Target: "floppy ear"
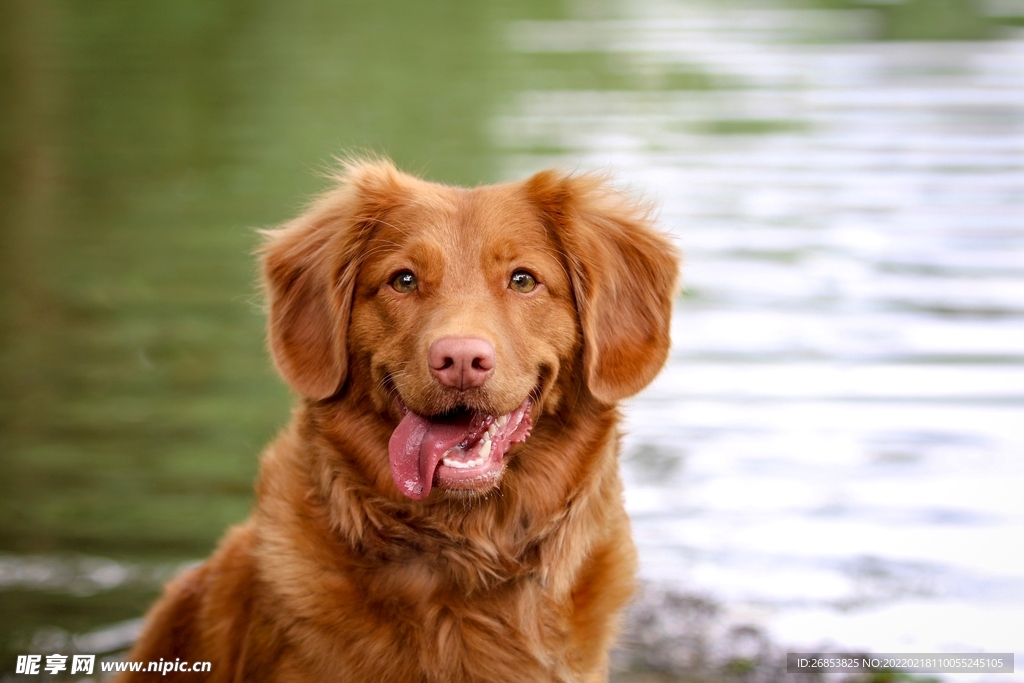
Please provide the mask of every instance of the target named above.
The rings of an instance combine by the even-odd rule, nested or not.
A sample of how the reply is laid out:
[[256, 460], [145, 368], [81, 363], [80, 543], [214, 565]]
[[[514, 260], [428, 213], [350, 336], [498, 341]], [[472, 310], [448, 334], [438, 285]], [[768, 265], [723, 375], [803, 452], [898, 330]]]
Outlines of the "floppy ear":
[[596, 175], [565, 176], [547, 170], [527, 180], [527, 192], [539, 206], [564, 253], [581, 322], [584, 347], [583, 361], [586, 383], [596, 399], [610, 404], [636, 393], [652, 381], [666, 361], [670, 344], [670, 321], [679, 275], [679, 252], [664, 234], [654, 229], [649, 208], [610, 187], [606, 179]]
[[269, 306], [268, 325], [269, 346], [277, 369], [295, 390], [312, 399], [329, 398], [340, 390], [347, 375], [346, 335], [356, 279], [365, 245], [374, 225], [399, 199], [402, 192], [401, 173], [388, 161], [351, 161], [335, 179], [338, 184], [315, 201], [306, 213], [278, 229], [266, 232], [266, 240], [261, 249], [264, 281]]

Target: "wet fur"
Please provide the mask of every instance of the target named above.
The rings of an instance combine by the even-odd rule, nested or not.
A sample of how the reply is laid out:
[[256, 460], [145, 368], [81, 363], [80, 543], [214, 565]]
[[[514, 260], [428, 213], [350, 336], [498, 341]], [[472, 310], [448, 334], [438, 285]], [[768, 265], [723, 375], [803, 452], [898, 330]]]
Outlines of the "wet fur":
[[[269, 307], [269, 341], [278, 370], [302, 398], [289, 427], [269, 446], [262, 458], [255, 510], [247, 522], [229, 531], [210, 560], [172, 581], [147, 617], [147, 625], [128, 660], [212, 661], [212, 674], [169, 673], [159, 679], [219, 681], [530, 682], [607, 680], [607, 658], [620, 612], [634, 589], [635, 558], [618, 469], [617, 402], [647, 385], [665, 362], [677, 266], [676, 250], [650, 223], [647, 211], [596, 176], [543, 172], [522, 182], [468, 189], [434, 185], [401, 173], [385, 161], [349, 163], [329, 190], [303, 216], [268, 235], [262, 254]], [[434, 490], [423, 502], [399, 494], [388, 471], [387, 443], [401, 416], [396, 396], [423, 415], [463, 406], [498, 414], [515, 408], [528, 393], [534, 397], [532, 437], [512, 449], [499, 487], [479, 492]], [[424, 353], [431, 340], [445, 334], [485, 335], [496, 346], [498, 367], [485, 387], [460, 394], [439, 387], [425, 370]], [[404, 262], [414, 264], [422, 286], [415, 297], [396, 297], [387, 279]], [[531, 298], [507, 290], [509, 270], [526, 263], [545, 287]], [[124, 674], [120, 681], [155, 680], [156, 674]]]

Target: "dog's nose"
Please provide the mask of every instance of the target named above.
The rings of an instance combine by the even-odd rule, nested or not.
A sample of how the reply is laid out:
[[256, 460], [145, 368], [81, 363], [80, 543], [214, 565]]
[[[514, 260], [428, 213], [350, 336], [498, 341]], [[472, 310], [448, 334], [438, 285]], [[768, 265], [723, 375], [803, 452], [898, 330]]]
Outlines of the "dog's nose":
[[462, 390], [482, 386], [493, 372], [495, 365], [495, 353], [491, 342], [478, 338], [446, 337], [434, 341], [428, 350], [428, 362], [431, 372], [443, 385]]

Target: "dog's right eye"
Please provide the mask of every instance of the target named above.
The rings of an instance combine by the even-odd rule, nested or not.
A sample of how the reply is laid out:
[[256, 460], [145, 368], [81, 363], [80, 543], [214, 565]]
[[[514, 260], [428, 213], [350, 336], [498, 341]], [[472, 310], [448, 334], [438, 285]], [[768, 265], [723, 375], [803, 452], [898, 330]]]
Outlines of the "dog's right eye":
[[417, 288], [417, 284], [415, 276], [411, 271], [402, 271], [393, 277], [391, 284], [392, 288], [398, 292], [403, 293], [411, 292]]

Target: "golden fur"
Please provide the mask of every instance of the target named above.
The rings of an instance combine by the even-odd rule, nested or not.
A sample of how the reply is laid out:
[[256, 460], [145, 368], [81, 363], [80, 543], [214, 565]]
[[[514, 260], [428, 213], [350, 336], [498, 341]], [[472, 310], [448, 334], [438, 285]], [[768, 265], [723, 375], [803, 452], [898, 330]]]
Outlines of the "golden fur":
[[[269, 309], [269, 342], [277, 368], [302, 398], [291, 424], [263, 453], [255, 509], [248, 521], [229, 531], [210, 560], [169, 583], [128, 660], [212, 661], [211, 674], [167, 673], [161, 680], [414, 683], [604, 681], [618, 614], [634, 591], [635, 557], [618, 469], [617, 402], [647, 386], [665, 362], [679, 257], [667, 239], [651, 227], [647, 211], [595, 176], [543, 172], [521, 182], [467, 189], [432, 184], [398, 172], [388, 161], [349, 162], [336, 184], [302, 216], [268, 235], [262, 254]], [[388, 467], [389, 440], [407, 409], [425, 417], [461, 410], [497, 416], [521, 404], [529, 406], [533, 434], [507, 451], [500, 479], [466, 488], [437, 486], [421, 501], [400, 493]], [[481, 338], [493, 346], [495, 367], [482, 387], [454, 390], [434, 377], [424, 361], [433, 340], [450, 336]], [[518, 269], [527, 269], [538, 284], [531, 292], [512, 291], [509, 278]], [[396, 272], [415, 272], [417, 291], [400, 293], [393, 284]], [[157, 674], [124, 674], [120, 681], [155, 680]]]

